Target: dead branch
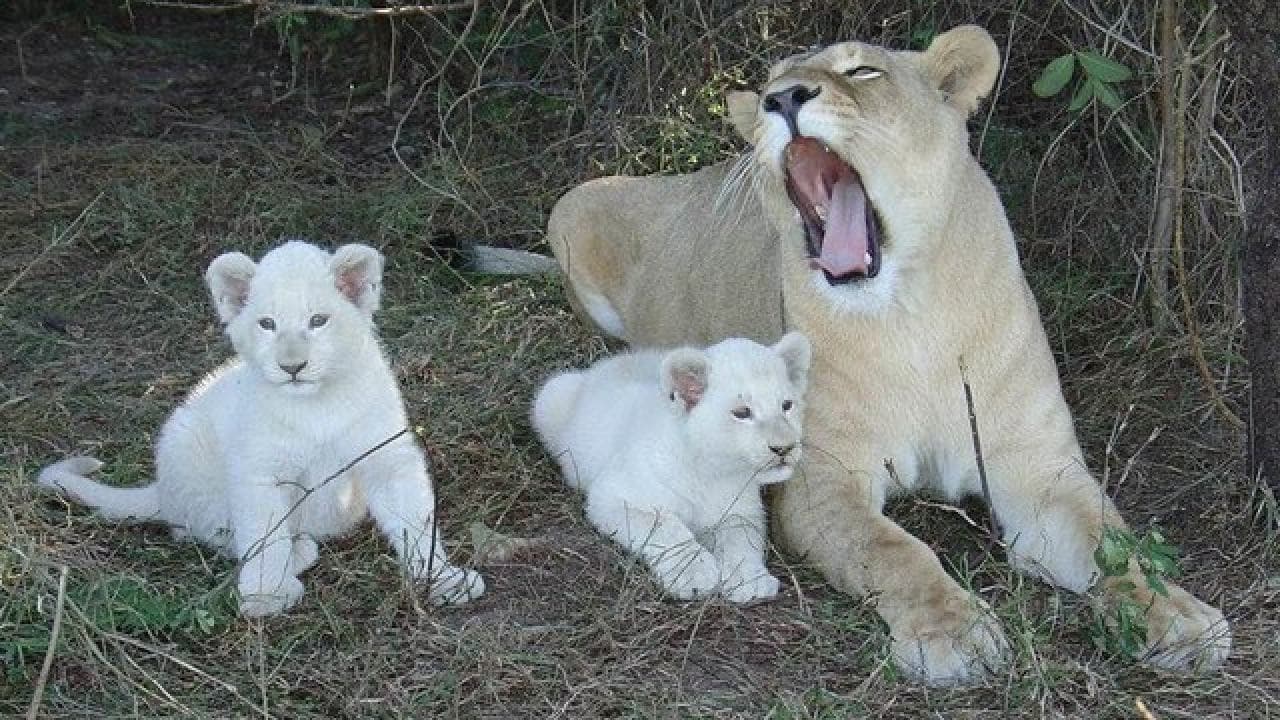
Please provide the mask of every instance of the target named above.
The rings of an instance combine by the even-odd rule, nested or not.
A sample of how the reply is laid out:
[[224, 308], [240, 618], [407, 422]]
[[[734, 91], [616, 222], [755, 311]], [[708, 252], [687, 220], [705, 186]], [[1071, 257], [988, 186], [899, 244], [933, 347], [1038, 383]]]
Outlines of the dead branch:
[[469, 0], [426, 5], [420, 4], [393, 5], [385, 7], [355, 7], [329, 6], [290, 2], [277, 2], [273, 0], [231, 0], [224, 2], [186, 2], [182, 0], [138, 0], [143, 5], [214, 13], [253, 9], [269, 16], [288, 14], [316, 14], [355, 20], [374, 18], [396, 18], [437, 14], [472, 7], [473, 3]]
[[1175, 112], [1172, 118], [1173, 126], [1165, 130], [1175, 136], [1173, 169], [1179, 191], [1176, 195], [1173, 210], [1173, 253], [1174, 267], [1189, 344], [1189, 352], [1212, 403], [1222, 417], [1236, 428], [1244, 428], [1245, 424], [1227, 405], [1206, 360], [1190, 293], [1184, 255], [1184, 228], [1181, 186], [1186, 173], [1186, 118], [1189, 102], [1189, 90], [1190, 58], [1183, 52], [1178, 75]]
[[1160, 62], [1159, 87], [1161, 114], [1160, 164], [1158, 168], [1156, 209], [1150, 237], [1148, 271], [1150, 283], [1149, 295], [1153, 326], [1158, 335], [1166, 329], [1170, 319], [1168, 288], [1175, 211], [1180, 207], [1183, 183], [1177, 159], [1179, 152], [1176, 147], [1175, 88], [1179, 67], [1176, 54], [1175, 29], [1177, 20], [1175, 0], [1161, 0]]

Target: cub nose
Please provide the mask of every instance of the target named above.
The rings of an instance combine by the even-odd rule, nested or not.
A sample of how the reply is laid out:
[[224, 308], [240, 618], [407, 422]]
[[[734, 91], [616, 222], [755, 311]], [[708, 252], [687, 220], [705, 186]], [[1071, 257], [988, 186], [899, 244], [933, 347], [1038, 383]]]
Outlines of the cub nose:
[[764, 99], [763, 104], [764, 111], [782, 115], [792, 132], [793, 136], [799, 135], [796, 117], [802, 105], [818, 96], [821, 91], [820, 87], [809, 87], [801, 84], [797, 84], [787, 88], [767, 94]]
[[290, 364], [279, 364], [280, 369], [281, 369], [296, 379], [297, 374], [306, 366], [307, 362], [300, 362], [302, 363]]
[[793, 443], [781, 446], [769, 445], [769, 449], [780, 458], [784, 458], [794, 450], [796, 446], [796, 443]]

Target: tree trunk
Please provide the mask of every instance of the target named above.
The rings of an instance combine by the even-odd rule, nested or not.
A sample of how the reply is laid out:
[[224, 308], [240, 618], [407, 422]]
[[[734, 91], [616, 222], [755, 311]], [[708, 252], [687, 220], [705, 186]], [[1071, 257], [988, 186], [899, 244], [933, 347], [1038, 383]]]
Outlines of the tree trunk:
[[1249, 466], [1252, 476], [1264, 478], [1276, 496], [1280, 498], [1280, 4], [1272, 0], [1223, 0], [1219, 7], [1238, 54], [1240, 73], [1255, 106], [1245, 115], [1258, 123], [1248, 147], [1238, 148], [1239, 157], [1247, 158], [1244, 168], [1246, 226], [1242, 262], [1243, 307], [1247, 337], [1247, 357], [1250, 371]]

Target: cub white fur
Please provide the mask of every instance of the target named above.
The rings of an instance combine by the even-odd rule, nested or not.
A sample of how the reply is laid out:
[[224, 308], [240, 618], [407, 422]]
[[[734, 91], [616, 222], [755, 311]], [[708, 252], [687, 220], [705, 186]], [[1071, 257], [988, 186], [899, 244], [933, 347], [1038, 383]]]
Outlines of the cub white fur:
[[[304, 588], [297, 576], [317, 560], [316, 540], [345, 532], [370, 513], [414, 578], [428, 581], [433, 603], [465, 602], [483, 593], [484, 583], [478, 574], [449, 564], [434, 522], [434, 496], [424, 454], [407, 431], [407, 419], [399, 388], [376, 337], [372, 316], [379, 306], [383, 257], [374, 249], [353, 243], [331, 254], [304, 242], [291, 241], [267, 253], [258, 265], [238, 251], [215, 258], [205, 276], [214, 304], [239, 357], [208, 375], [165, 423], [156, 441], [156, 480], [151, 485], [129, 488], [110, 487], [84, 477], [102, 466], [95, 458], [72, 458], [43, 469], [37, 482], [62, 490], [110, 519], [167, 523], [176, 537], [203, 541], [242, 561], [238, 581], [241, 615], [260, 616], [280, 613], [299, 601]], [[395, 439], [341, 471], [363, 454], [394, 435]]]
[[560, 465], [566, 482], [586, 493], [586, 512], [593, 525], [644, 559], [668, 594], [684, 599], [718, 593], [737, 603], [775, 596], [780, 584], [765, 568], [766, 521], [759, 486], [789, 479], [801, 455], [801, 420], [810, 359], [809, 341], [799, 333], [789, 333], [771, 348], [742, 338], [729, 338], [705, 350], [682, 347], [665, 353], [651, 350], [609, 357], [586, 370], [556, 375], [541, 388], [533, 404], [532, 424]]

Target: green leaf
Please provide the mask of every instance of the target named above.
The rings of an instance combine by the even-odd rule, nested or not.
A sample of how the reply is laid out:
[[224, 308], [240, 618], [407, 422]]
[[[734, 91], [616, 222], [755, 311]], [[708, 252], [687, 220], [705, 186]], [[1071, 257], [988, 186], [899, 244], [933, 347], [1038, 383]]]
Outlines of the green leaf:
[[1074, 54], [1067, 53], [1049, 62], [1034, 83], [1032, 89], [1034, 94], [1042, 98], [1050, 97], [1059, 93], [1069, 82], [1074, 72], [1075, 60]]
[[1079, 85], [1073, 96], [1068, 108], [1069, 111], [1074, 112], [1082, 110], [1094, 98], [1094, 82], [1086, 77]]
[[1114, 88], [1107, 84], [1091, 78], [1089, 82], [1094, 86], [1093, 90], [1095, 95], [1102, 104], [1113, 110], [1118, 110], [1122, 104], [1122, 100]]
[[1153, 573], [1144, 574], [1148, 587], [1157, 594], [1163, 597], [1168, 597], [1168, 588], [1157, 573]]
[[1086, 50], [1075, 53], [1079, 59], [1083, 72], [1092, 79], [1100, 83], [1113, 83], [1122, 82], [1132, 77], [1132, 71], [1126, 66], [1115, 60], [1099, 54], [1093, 51]]

